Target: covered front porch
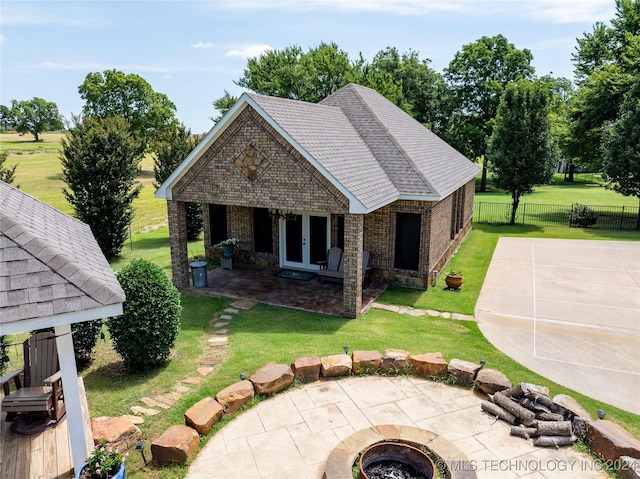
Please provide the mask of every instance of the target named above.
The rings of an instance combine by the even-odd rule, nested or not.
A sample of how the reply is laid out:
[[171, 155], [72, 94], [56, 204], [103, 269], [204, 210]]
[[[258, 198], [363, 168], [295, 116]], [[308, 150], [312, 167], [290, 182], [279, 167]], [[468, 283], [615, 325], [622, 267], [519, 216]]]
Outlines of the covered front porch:
[[[241, 299], [246, 299], [271, 305], [336, 316], [342, 316], [344, 311], [343, 298], [343, 285], [338, 283], [320, 282], [317, 276], [307, 281], [280, 277], [275, 275], [283, 268], [271, 267], [264, 267], [248, 264], [239, 264], [234, 262], [233, 269], [216, 268], [207, 272], [207, 287], [195, 288], [191, 286], [186, 290], [202, 294], [208, 294]], [[372, 282], [362, 288], [362, 304], [361, 313], [365, 312], [371, 304], [386, 289], [386, 283]]]

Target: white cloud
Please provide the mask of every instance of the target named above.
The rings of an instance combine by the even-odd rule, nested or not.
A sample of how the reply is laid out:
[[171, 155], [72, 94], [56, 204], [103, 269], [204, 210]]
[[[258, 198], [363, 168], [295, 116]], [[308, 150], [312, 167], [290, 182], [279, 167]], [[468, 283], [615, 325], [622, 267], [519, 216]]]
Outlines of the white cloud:
[[92, 15], [89, 10], [82, 5], [76, 5], [66, 8], [63, 15], [60, 9], [55, 10], [47, 9], [48, 5], [44, 3], [37, 7], [21, 5], [15, 5], [3, 6], [0, 21], [1, 25], [84, 25], [96, 23], [91, 19]]
[[128, 64], [104, 63], [93, 62], [47, 61], [46, 62], [28, 63], [21, 63], [17, 65], [17, 69], [24, 72], [49, 71], [102, 71], [114, 69], [127, 73], [157, 73], [172, 74], [188, 72], [213, 72], [229, 74], [236, 74], [238, 70], [230, 67], [201, 64], [193, 65], [166, 65]]
[[193, 44], [189, 45], [193, 48], [210, 48], [214, 47], [214, 44], [210, 42], [204, 42], [200, 41], [200, 42]]
[[542, 20], [550, 21], [554, 23], [593, 23], [598, 21], [607, 22], [615, 16], [615, 6], [613, 1], [609, 0], [536, 0], [528, 2], [520, 2], [526, 12], [530, 13], [535, 18]]
[[313, 11], [365, 12], [380, 13], [403, 16], [408, 15], [425, 15], [441, 12], [455, 12], [459, 14], [484, 15], [516, 14], [554, 23], [609, 21], [615, 13], [613, 0], [218, 0], [210, 6], [217, 9], [242, 11], [271, 10], [299, 13]]
[[272, 50], [271, 46], [267, 44], [258, 44], [254, 45], [250, 45], [241, 47], [232, 48], [225, 53], [225, 56], [247, 58], [256, 57], [267, 51]]

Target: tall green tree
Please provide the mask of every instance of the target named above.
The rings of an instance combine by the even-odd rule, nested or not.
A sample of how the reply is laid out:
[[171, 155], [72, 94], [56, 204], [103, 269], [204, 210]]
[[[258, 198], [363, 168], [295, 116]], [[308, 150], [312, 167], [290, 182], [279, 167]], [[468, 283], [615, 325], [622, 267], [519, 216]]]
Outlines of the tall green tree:
[[225, 89], [223, 96], [216, 99], [212, 102], [214, 109], [218, 110], [218, 115], [209, 118], [215, 123], [214, 124], [218, 122], [225, 115], [229, 109], [231, 109], [238, 99], [238, 98], [232, 95]]
[[128, 74], [115, 70], [108, 70], [103, 72], [94, 72], [87, 75], [84, 82], [78, 88], [81, 97], [85, 102], [82, 115], [97, 118], [107, 118], [117, 116], [121, 116], [129, 123], [132, 130], [146, 149], [156, 140], [160, 140], [164, 132], [173, 128], [178, 124], [175, 117], [176, 107], [165, 94], [156, 92], [145, 79], [135, 74]]
[[19, 133], [29, 133], [34, 135], [35, 141], [39, 141], [39, 134], [46, 131], [57, 130], [63, 128], [62, 118], [58, 111], [57, 105], [53, 102], [49, 102], [41, 98], [34, 97], [33, 99], [24, 101], [12, 100], [10, 109], [7, 114], [7, 122]]
[[294, 45], [287, 47], [282, 50], [270, 50], [257, 57], [248, 60], [243, 76], [235, 82], [239, 86], [264, 95], [300, 100], [317, 103], [349, 82], [353, 76], [353, 67], [346, 52], [342, 51], [335, 43], [322, 43], [305, 53], [300, 46]]
[[62, 147], [62, 178], [67, 186], [62, 192], [73, 208], [77, 218], [89, 225], [105, 257], [110, 260], [119, 254], [124, 244], [134, 213], [132, 202], [140, 194], [141, 186], [136, 180], [143, 154], [143, 149], [139, 141], [134, 138], [129, 124], [123, 117], [117, 116], [105, 118], [85, 118], [81, 123], [77, 118], [75, 124], [61, 141]]
[[567, 153], [574, 161], [596, 169], [602, 166], [604, 131], [618, 116], [626, 94], [631, 88], [640, 69], [640, 0], [616, 0], [616, 13], [609, 26], [599, 22], [594, 25], [592, 32], [586, 34], [579, 40], [573, 58], [575, 79], [578, 89], [571, 103]]
[[451, 91], [453, 112], [447, 139], [470, 159], [482, 159], [483, 169], [480, 190], [486, 192], [486, 178], [488, 166], [487, 149], [488, 141], [492, 133], [493, 123], [501, 97], [506, 85], [517, 80], [533, 78], [534, 70], [531, 64], [533, 57], [528, 49], [518, 49], [502, 35], [491, 37], [484, 36], [475, 42], [463, 46], [445, 70], [445, 79]]
[[[616, 121], [605, 129], [603, 147], [603, 175], [610, 188], [623, 195], [636, 197], [640, 202], [640, 73], [636, 78], [633, 85], [626, 94]], [[640, 229], [640, 211], [636, 221], [636, 229]]]
[[431, 68], [429, 59], [420, 59], [418, 52], [411, 50], [401, 55], [396, 48], [388, 47], [376, 54], [370, 64], [361, 58], [356, 64], [356, 82], [369, 87], [377, 91], [413, 116], [418, 121], [424, 124], [437, 133], [443, 132], [446, 124], [448, 97], [448, 90], [441, 75]]
[[[198, 135], [192, 135], [190, 129], [181, 124], [174, 129], [166, 133], [161, 142], [158, 142], [154, 150], [154, 175], [155, 181], [154, 185], [156, 189], [165, 181], [196, 146], [202, 138]], [[187, 240], [196, 240], [203, 229], [204, 222], [203, 218], [202, 205], [195, 203], [186, 203], [186, 218]]]
[[521, 196], [532, 191], [535, 185], [549, 183], [553, 177], [556, 161], [553, 149], [549, 119], [549, 97], [547, 87], [539, 82], [523, 81], [508, 84], [501, 97], [487, 152], [495, 186], [511, 194], [512, 202], [510, 224], [514, 224], [517, 210]]

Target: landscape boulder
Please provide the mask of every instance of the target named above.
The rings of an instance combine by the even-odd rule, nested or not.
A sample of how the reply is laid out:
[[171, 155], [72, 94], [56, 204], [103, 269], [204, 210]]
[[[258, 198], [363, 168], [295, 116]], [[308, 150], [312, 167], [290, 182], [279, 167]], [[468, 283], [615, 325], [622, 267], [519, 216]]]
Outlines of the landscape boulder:
[[126, 452], [131, 447], [138, 442], [142, 434], [140, 429], [126, 416], [120, 416], [118, 417], [99, 417], [91, 420], [91, 424], [94, 444], [99, 444], [102, 439], [106, 439], [111, 444], [113, 448], [122, 453]]
[[269, 362], [257, 371], [251, 376], [250, 380], [254, 387], [256, 394], [271, 394], [280, 391], [292, 383], [294, 378], [293, 372], [290, 366], [285, 364], [280, 364], [273, 362]]
[[619, 460], [619, 466], [617, 470], [618, 475], [618, 479], [640, 479], [640, 458], [634, 458], [627, 456], [621, 456]]
[[572, 397], [564, 394], [557, 394], [552, 399], [555, 404], [560, 406], [566, 410], [571, 412], [574, 416], [578, 416], [584, 418], [585, 420], [592, 421], [593, 419], [589, 413]]
[[219, 404], [223, 407], [226, 415], [231, 414], [237, 411], [254, 398], [255, 394], [253, 384], [248, 380], [242, 380], [227, 387], [217, 393], [215, 398]]
[[398, 374], [402, 374], [406, 372], [409, 364], [408, 360], [410, 353], [404, 350], [394, 349], [387, 349], [382, 358], [380, 370], [384, 373]]
[[354, 350], [352, 353], [352, 366], [354, 374], [358, 374], [365, 373], [369, 374], [374, 373], [379, 370], [381, 366], [382, 356], [378, 351], [372, 350]]
[[321, 373], [323, 377], [331, 377], [348, 376], [352, 369], [352, 361], [351, 357], [345, 354], [339, 354], [322, 357], [321, 360]]
[[421, 377], [440, 377], [445, 376], [448, 370], [448, 362], [443, 357], [442, 352], [436, 352], [432, 353], [428, 353], [409, 356], [409, 363], [414, 374]]
[[184, 415], [186, 425], [195, 429], [200, 435], [204, 435], [208, 434], [214, 424], [215, 424], [223, 417], [223, 408], [213, 397], [206, 397], [199, 401], [186, 411]]
[[486, 394], [493, 394], [498, 391], [502, 391], [511, 388], [512, 384], [502, 372], [494, 369], [482, 369], [476, 374], [475, 383], [476, 387]]
[[624, 429], [615, 423], [608, 420], [597, 420], [588, 422], [585, 440], [593, 452], [602, 456], [605, 461], [615, 461], [622, 456], [628, 456], [636, 458], [640, 458], [640, 443], [637, 439]]
[[193, 455], [199, 444], [199, 436], [196, 430], [190, 427], [183, 425], [174, 425], [168, 429], [157, 439], [151, 444], [151, 449], [153, 460], [158, 466], [164, 466], [174, 464], [185, 464], [189, 458]]
[[320, 358], [315, 356], [299, 357], [292, 363], [291, 367], [294, 373], [294, 378], [299, 381], [304, 383], [313, 382], [319, 380], [321, 365]]
[[482, 367], [480, 364], [454, 358], [448, 363], [448, 370], [454, 377], [458, 383], [465, 385], [471, 384], [475, 380], [476, 374], [480, 371]]

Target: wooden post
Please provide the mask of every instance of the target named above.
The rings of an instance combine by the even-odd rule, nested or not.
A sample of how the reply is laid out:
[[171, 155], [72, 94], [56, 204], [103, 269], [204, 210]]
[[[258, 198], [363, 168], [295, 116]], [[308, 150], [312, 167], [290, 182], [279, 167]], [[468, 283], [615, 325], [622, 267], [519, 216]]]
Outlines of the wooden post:
[[54, 329], [64, 391], [64, 398], [66, 407], [68, 428], [73, 460], [75, 471], [79, 471], [88, 456], [86, 436], [87, 432], [84, 427], [77, 372], [70, 324], [65, 325], [57, 326]]

